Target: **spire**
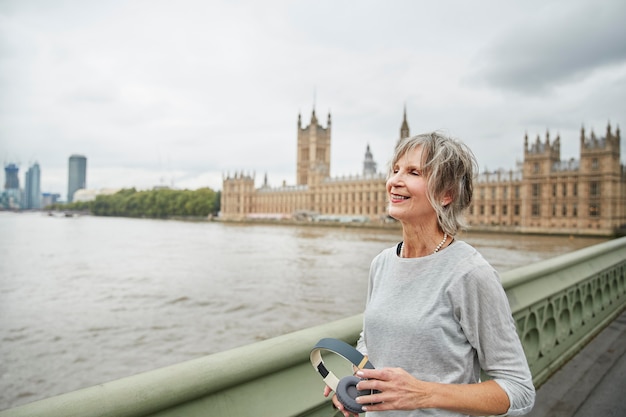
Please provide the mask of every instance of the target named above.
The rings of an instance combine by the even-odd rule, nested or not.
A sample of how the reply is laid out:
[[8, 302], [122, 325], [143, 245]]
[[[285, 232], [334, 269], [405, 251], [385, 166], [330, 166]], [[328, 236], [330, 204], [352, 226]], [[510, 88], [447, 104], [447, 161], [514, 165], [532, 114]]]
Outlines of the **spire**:
[[528, 151], [528, 133], [526, 130], [524, 138], [524, 150], [527, 151]]
[[580, 140], [581, 146], [584, 145], [585, 141], [585, 130], [584, 126], [585, 125], [581, 126], [581, 131]]
[[367, 144], [364, 160], [363, 167], [363, 176], [366, 176], [375, 175], [377, 171], [377, 165], [373, 158], [373, 156], [371, 152], [369, 144]]
[[402, 139], [406, 138], [410, 136], [410, 131], [409, 126], [407, 121], [406, 110], [406, 102], [404, 106], [403, 116], [403, 120], [400, 131], [400, 139]]
[[553, 150], [560, 153], [560, 133], [557, 131], [556, 139], [554, 140], [553, 145]]
[[315, 113], [316, 105], [316, 89], [314, 86], [313, 99], [313, 107], [312, 112], [311, 123], [309, 123], [313, 126], [316, 126], [317, 124], [317, 118]]

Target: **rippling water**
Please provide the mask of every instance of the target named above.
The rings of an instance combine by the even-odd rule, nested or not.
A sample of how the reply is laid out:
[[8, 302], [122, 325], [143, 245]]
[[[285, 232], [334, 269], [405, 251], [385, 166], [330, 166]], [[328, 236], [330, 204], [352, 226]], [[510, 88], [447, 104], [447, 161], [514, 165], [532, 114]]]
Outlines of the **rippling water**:
[[[374, 256], [400, 239], [400, 230], [359, 229], [335, 227], [251, 225], [93, 217], [63, 218], [34, 213], [0, 213], [0, 410], [54, 395], [168, 365], [360, 313], [364, 302], [369, 264]], [[462, 239], [477, 247], [500, 272], [601, 242], [607, 239], [477, 234], [466, 234]]]

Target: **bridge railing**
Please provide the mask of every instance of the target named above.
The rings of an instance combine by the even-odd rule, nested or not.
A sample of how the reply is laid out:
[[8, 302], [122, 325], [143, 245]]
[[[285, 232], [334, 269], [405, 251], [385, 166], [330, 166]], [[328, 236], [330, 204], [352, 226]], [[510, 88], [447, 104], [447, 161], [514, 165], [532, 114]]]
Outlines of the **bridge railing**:
[[[69, 417], [218, 416], [331, 416], [334, 412], [329, 403], [322, 395], [323, 383], [309, 362], [309, 351], [320, 338], [333, 337], [355, 344], [361, 328], [362, 315], [348, 318], [163, 368], [42, 400], [0, 412], [0, 417]], [[626, 307], [626, 238], [621, 238], [504, 273], [502, 279], [536, 385], [540, 385]], [[341, 364], [338, 358], [328, 355], [329, 366], [336, 371]]]
[[626, 307], [626, 237], [600, 244], [504, 273], [502, 279], [531, 370], [535, 384], [539, 386], [585, 345]]

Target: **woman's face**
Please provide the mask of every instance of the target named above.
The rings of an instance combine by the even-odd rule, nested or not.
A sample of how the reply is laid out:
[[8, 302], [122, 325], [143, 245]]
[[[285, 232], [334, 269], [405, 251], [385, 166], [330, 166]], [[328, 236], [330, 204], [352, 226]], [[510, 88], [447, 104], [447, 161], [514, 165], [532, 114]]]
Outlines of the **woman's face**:
[[414, 223], [426, 223], [432, 221], [437, 222], [436, 213], [428, 199], [427, 194], [427, 178], [422, 175], [422, 148], [419, 146], [403, 154], [392, 168], [392, 173], [388, 179], [386, 185], [389, 201], [389, 215], [394, 218], [402, 222]]

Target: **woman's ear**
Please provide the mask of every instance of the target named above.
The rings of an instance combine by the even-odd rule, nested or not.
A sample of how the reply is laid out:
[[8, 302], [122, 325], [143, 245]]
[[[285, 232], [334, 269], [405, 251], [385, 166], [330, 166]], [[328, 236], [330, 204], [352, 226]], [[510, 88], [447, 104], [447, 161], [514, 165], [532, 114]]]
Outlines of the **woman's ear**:
[[451, 203], [452, 201], [452, 199], [449, 193], [447, 193], [441, 200], [440, 202], [443, 207], [445, 207]]

